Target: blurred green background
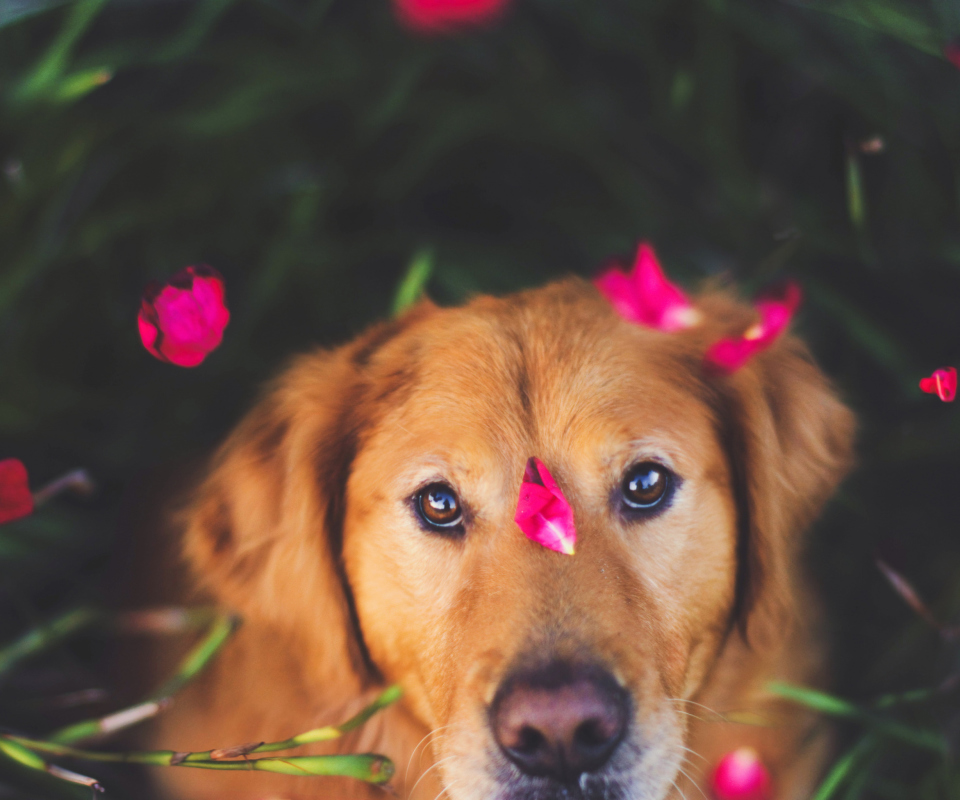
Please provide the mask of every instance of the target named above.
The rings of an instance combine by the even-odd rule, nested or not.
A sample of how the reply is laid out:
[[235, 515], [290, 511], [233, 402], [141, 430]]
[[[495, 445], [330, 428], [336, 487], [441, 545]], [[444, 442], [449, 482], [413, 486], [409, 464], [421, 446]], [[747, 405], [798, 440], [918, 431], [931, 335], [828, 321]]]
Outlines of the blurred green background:
[[[402, 29], [384, 0], [0, 0], [0, 457], [22, 458], [36, 487], [77, 465], [91, 470], [102, 488], [93, 500], [62, 499], [32, 517], [0, 527], [0, 636], [6, 640], [58, 611], [102, 595], [125, 488], [154, 466], [201, 453], [221, 439], [284, 357], [315, 344], [337, 344], [389, 313], [395, 291], [415, 253], [430, 249], [434, 268], [427, 289], [441, 303], [457, 303], [477, 292], [502, 293], [571, 273], [589, 276], [611, 256], [628, 255], [640, 237], [654, 242], [669, 273], [690, 287], [707, 277], [727, 277], [747, 293], [787, 273], [801, 280], [808, 299], [796, 323], [861, 419], [860, 467], [816, 529], [810, 558], [831, 612], [837, 693], [864, 704], [887, 692], [934, 686], [960, 667], [956, 645], [946, 646], [891, 590], [873, 565], [878, 550], [917, 586], [943, 620], [960, 612], [960, 410], [921, 393], [916, 382], [937, 367], [960, 363], [960, 72], [942, 53], [960, 31], [958, 0], [516, 0], [497, 26], [426, 38]], [[222, 347], [195, 371], [162, 364], [141, 348], [135, 320], [144, 283], [204, 261], [224, 274], [232, 317]], [[959, 798], [960, 778], [949, 760], [888, 742], [872, 750], [837, 790], [836, 797]], [[44, 731], [39, 712], [48, 693], [105, 684], [90, 641], [35, 664], [0, 686], [0, 721]], [[946, 692], [898, 712], [902, 718], [960, 738], [957, 694]], [[13, 776], [0, 779], [0, 797], [40, 796], [54, 789], [15, 790]], [[854, 740], [863, 729], [852, 724], [841, 741]]]

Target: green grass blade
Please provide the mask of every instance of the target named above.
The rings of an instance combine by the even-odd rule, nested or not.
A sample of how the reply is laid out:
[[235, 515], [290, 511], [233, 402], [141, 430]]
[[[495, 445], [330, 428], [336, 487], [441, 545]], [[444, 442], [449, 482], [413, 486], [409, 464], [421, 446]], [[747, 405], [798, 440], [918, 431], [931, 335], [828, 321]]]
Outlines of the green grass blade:
[[862, 738], [849, 750], [843, 756], [837, 760], [810, 800], [830, 800], [855, 768], [860, 764], [862, 760], [876, 745], [876, 739], [872, 734], [867, 734]]
[[124, 729], [154, 716], [168, 704], [171, 697], [186, 685], [204, 668], [223, 646], [239, 624], [239, 619], [231, 615], [218, 617], [207, 634], [184, 659], [176, 673], [145, 701], [129, 708], [103, 717], [85, 720], [65, 727], [47, 737], [50, 741], [62, 744], [68, 744]]
[[428, 250], [422, 250], [415, 255], [398, 287], [393, 303], [392, 310], [393, 316], [398, 316], [418, 301], [423, 294], [427, 283], [433, 272], [433, 254]]
[[91, 608], [78, 608], [64, 614], [44, 626], [33, 629], [12, 643], [0, 648], [0, 677], [8, 672], [24, 659], [37, 654], [96, 622], [101, 618], [101, 613]]

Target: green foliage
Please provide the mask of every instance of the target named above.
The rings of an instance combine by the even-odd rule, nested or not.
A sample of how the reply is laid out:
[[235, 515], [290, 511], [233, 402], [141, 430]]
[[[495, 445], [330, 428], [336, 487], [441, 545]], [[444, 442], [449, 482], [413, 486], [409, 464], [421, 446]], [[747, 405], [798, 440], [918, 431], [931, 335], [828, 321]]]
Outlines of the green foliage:
[[[640, 237], [654, 241], [669, 271], [691, 286], [701, 279], [732, 278], [748, 292], [786, 272], [801, 279], [808, 297], [798, 325], [861, 418], [860, 469], [819, 526], [811, 556], [830, 609], [836, 648], [836, 693], [863, 708], [881, 693], [935, 686], [959, 665], [956, 652], [911, 614], [872, 567], [875, 549], [900, 553], [900, 567], [948, 620], [960, 607], [959, 495], [960, 415], [917, 389], [917, 380], [938, 366], [960, 363], [960, 72], [941, 56], [943, 44], [960, 33], [960, 4], [943, 0], [519, 0], [499, 27], [447, 38], [420, 38], [398, 28], [386, 0], [0, 0], [0, 455], [24, 459], [36, 486], [80, 464], [100, 479], [103, 492], [91, 502], [60, 500], [39, 515], [0, 527], [0, 641], [12, 640], [39, 619], [102, 594], [121, 495], [140, 473], [214, 445], [286, 355], [342, 340], [426, 290], [438, 302], [458, 302], [475, 292], [504, 292], [572, 272], [589, 276], [607, 257], [628, 252]], [[201, 261], [224, 273], [232, 316], [222, 347], [195, 371], [152, 360], [138, 342], [135, 319], [144, 282]], [[959, 777], [946, 760], [888, 740], [860, 751], [851, 739], [850, 763], [838, 780], [838, 797], [956, 798]], [[956, 696], [905, 706], [903, 724], [957, 735]], [[86, 679], [87, 653], [81, 645], [65, 650], [69, 668], [36, 673], [52, 685]], [[428, 246], [432, 271], [407, 265]], [[42, 689], [21, 676], [8, 685], [21, 693]], [[867, 153], [861, 144], [878, 135], [886, 147]]]

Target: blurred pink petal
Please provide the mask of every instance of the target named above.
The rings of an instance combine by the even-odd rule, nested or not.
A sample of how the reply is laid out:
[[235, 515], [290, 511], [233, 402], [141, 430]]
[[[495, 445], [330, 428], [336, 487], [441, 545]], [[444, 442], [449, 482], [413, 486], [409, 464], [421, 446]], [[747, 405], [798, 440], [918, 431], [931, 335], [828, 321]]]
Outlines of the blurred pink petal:
[[771, 782], [769, 773], [753, 748], [742, 747], [729, 753], [720, 760], [711, 778], [711, 789], [715, 800], [771, 800]]
[[31, 514], [34, 509], [33, 497], [30, 491], [27, 470], [21, 461], [12, 458], [0, 461], [0, 523], [11, 521]]
[[138, 326], [143, 344], [157, 359], [185, 367], [198, 366], [209, 353], [218, 347], [230, 316], [225, 303], [224, 281], [218, 272], [209, 266], [188, 266], [172, 277], [168, 284], [162, 286], [156, 282], [150, 283], [144, 293], [138, 318]]
[[953, 65], [960, 69], [960, 39], [955, 39], [944, 46], [944, 55]]
[[936, 394], [943, 402], [953, 402], [956, 396], [957, 384], [957, 370], [953, 367], [945, 367], [934, 371], [930, 377], [922, 379], [919, 384], [921, 390], [927, 393]]
[[493, 21], [502, 14], [510, 0], [394, 0], [394, 9], [400, 22], [410, 29], [425, 34], [449, 33], [453, 30], [487, 24]]
[[742, 336], [720, 340], [712, 345], [706, 353], [705, 362], [708, 367], [726, 374], [732, 373], [740, 369], [755, 355], [770, 346], [786, 329], [802, 300], [802, 292], [795, 282], [790, 281], [782, 285], [777, 291], [761, 296], [754, 304], [760, 316], [760, 320], [745, 331]]
[[538, 458], [530, 458], [527, 463], [515, 515], [515, 522], [529, 539], [549, 549], [568, 555], [574, 555], [576, 535], [572, 510], [561, 490], [544, 464]]
[[695, 325], [699, 320], [699, 314], [681, 290], [667, 279], [652, 247], [646, 242], [640, 244], [631, 273], [627, 275], [617, 267], [611, 268], [595, 279], [594, 284], [621, 316], [631, 322], [654, 328], [666, 332], [675, 332]]

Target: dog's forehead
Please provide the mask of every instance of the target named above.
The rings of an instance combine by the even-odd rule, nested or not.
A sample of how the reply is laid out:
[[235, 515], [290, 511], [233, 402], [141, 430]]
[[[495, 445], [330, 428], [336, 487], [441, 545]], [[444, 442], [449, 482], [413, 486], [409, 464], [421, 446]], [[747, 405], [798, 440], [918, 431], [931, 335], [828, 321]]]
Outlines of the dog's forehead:
[[579, 281], [569, 281], [503, 298], [482, 297], [464, 308], [439, 310], [401, 331], [381, 356], [384, 375], [404, 374], [405, 389], [394, 397], [385, 417], [428, 439], [479, 434], [493, 442], [554, 441], [591, 431], [599, 438], [613, 434], [626, 438], [669, 433], [676, 437], [701, 438], [710, 426], [712, 416], [706, 390], [700, 379], [694, 344], [683, 339], [622, 321], [591, 286]]

